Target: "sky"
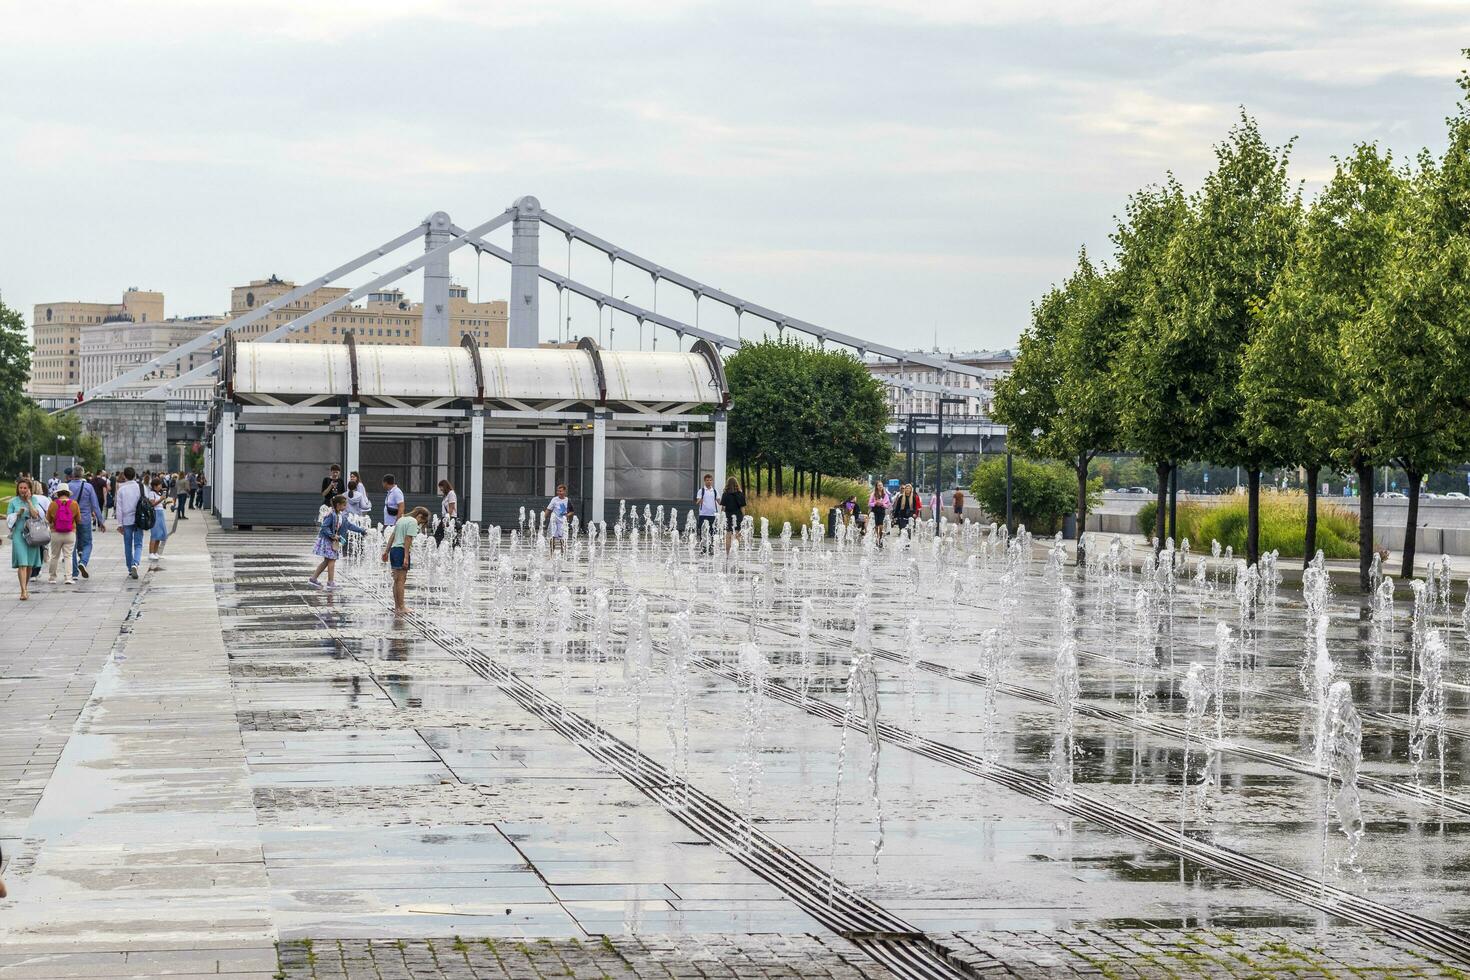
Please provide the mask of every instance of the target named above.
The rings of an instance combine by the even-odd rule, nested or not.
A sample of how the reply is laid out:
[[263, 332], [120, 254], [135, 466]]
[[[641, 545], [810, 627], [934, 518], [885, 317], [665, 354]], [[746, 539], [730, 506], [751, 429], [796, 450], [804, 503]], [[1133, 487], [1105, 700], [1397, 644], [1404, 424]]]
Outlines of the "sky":
[[[232, 286], [270, 275], [307, 281], [443, 210], [467, 228], [530, 193], [550, 212], [659, 264], [800, 319], [893, 346], [972, 350], [1010, 346], [1027, 323], [1031, 303], [1069, 272], [1080, 246], [1101, 257], [1129, 193], [1172, 172], [1192, 188], [1243, 107], [1276, 145], [1294, 139], [1293, 171], [1311, 193], [1355, 142], [1376, 141], [1402, 155], [1441, 147], [1470, 30], [1470, 3], [1441, 0], [1229, 2], [901, 0], [310, 0], [0, 0], [0, 298], [29, 317], [36, 302], [115, 301], [127, 286], [164, 291], [169, 316], [223, 312]], [[632, 320], [609, 321], [584, 302], [560, 311], [550, 289], [542, 293], [543, 337], [611, 328], [616, 347], [639, 342]], [[496, 260], [455, 255], [454, 276], [484, 298], [504, 298], [509, 276]], [[608, 261], [580, 248], [571, 255], [573, 277], [607, 289]], [[652, 282], [623, 266], [612, 291], [649, 306]], [[543, 232], [542, 264], [565, 270], [566, 242]], [[694, 303], [664, 286], [659, 311], [693, 319]], [[735, 315], [704, 305], [702, 324], [734, 334]]]

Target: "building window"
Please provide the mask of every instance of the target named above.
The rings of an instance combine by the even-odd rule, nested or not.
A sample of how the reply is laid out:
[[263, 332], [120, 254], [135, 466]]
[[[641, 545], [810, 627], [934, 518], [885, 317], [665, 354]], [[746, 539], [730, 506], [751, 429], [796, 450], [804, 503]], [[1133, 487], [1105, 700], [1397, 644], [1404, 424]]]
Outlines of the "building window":
[[253, 292], [247, 292], [246, 297], [246, 307], [253, 307], [255, 300], [254, 296]]

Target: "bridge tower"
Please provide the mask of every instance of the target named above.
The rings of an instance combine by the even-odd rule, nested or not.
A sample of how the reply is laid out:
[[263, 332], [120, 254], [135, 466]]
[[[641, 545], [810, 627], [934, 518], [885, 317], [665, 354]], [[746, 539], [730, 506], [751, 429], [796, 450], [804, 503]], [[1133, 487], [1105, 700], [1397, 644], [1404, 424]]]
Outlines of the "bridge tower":
[[535, 348], [539, 342], [539, 230], [541, 222], [541, 206], [535, 196], [526, 196], [516, 200], [512, 231], [511, 282], [508, 318], [508, 347]]
[[[450, 335], [449, 296], [450, 277], [449, 254], [447, 250], [428, 261], [424, 267], [424, 298], [421, 334], [423, 346], [449, 346], [452, 341]], [[441, 210], [426, 217], [425, 251], [431, 253], [453, 239], [450, 216]]]

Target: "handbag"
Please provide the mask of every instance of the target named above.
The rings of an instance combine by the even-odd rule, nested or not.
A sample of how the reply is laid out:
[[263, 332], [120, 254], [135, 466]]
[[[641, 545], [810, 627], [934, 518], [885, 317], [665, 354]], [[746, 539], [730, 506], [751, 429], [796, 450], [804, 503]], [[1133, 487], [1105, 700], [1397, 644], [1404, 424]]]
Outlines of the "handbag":
[[27, 544], [33, 547], [40, 547], [49, 544], [51, 540], [51, 534], [49, 526], [43, 518], [37, 518], [28, 513], [25, 517], [25, 524], [22, 533]]

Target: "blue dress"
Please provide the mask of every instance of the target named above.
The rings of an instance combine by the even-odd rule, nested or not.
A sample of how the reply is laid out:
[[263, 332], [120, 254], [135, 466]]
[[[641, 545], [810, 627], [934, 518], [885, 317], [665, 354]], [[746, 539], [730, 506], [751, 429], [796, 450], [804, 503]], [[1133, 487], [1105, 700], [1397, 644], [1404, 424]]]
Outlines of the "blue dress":
[[[17, 517], [14, 527], [11, 532], [12, 556], [12, 568], [36, 567], [42, 564], [42, 547], [30, 545], [24, 538], [21, 518]], [[26, 506], [19, 496], [13, 496], [10, 501], [6, 516], [25, 510]], [[44, 521], [44, 513], [36, 506], [35, 512], [40, 520]]]
[[316, 556], [329, 559], [341, 558], [340, 543], [342, 533], [365, 534], [365, 529], [347, 520], [347, 513], [332, 511], [323, 516], [313, 552]]

